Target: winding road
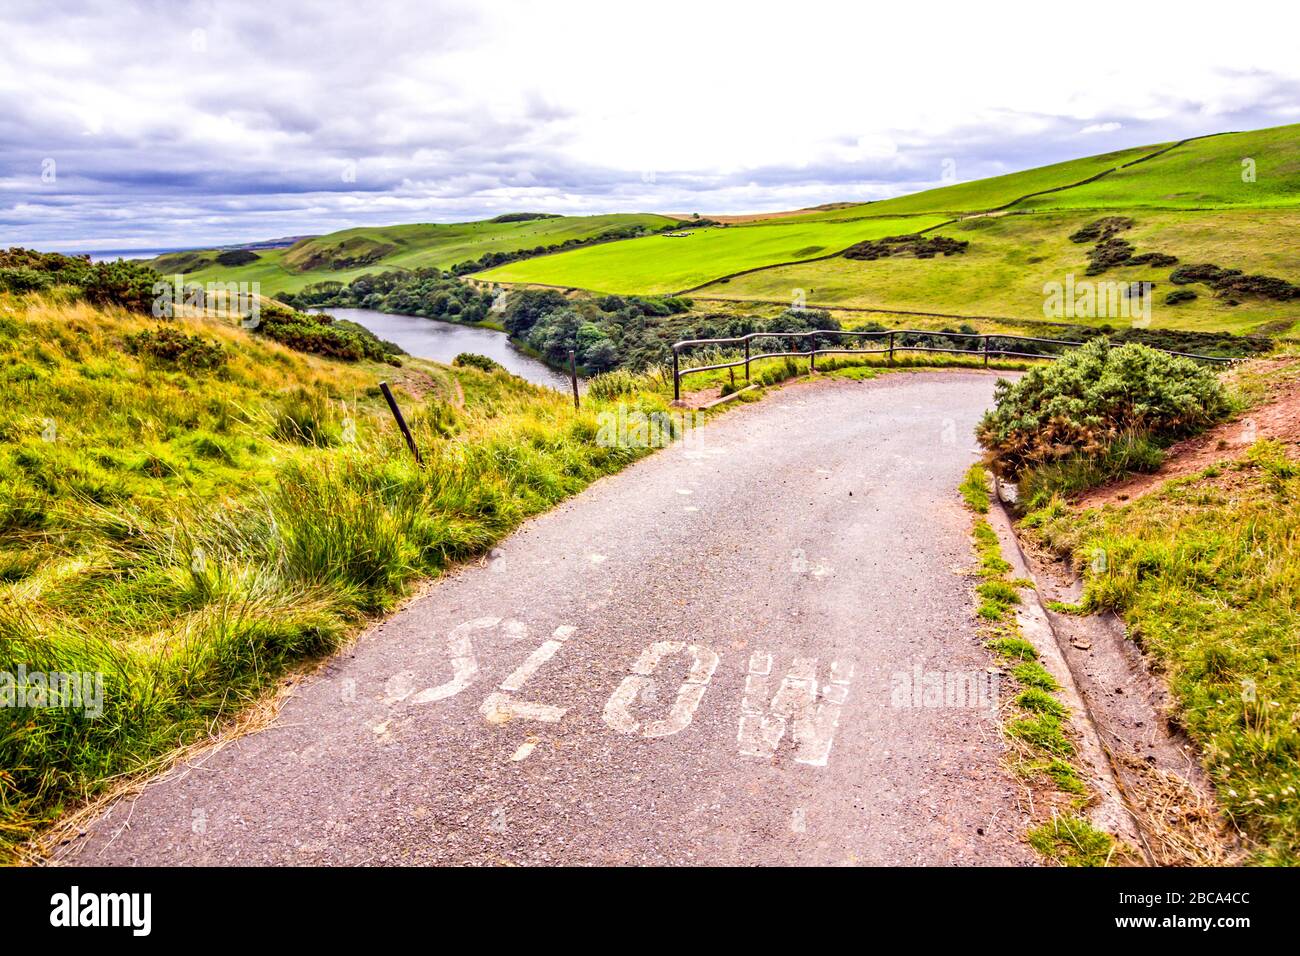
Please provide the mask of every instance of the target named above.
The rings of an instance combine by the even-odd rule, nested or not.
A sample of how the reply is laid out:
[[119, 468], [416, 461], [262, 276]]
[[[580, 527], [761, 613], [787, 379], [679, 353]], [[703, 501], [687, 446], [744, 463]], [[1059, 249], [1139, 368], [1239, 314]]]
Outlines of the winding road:
[[110, 808], [56, 856], [63, 862], [87, 864], [1031, 864], [1015, 783], [1001, 765], [1002, 744], [987, 700], [928, 707], [919, 688], [935, 673], [974, 688], [991, 663], [977, 636], [970, 585], [970, 521], [954, 489], [976, 456], [971, 429], [992, 398], [995, 376], [972, 372], [893, 373], [868, 382], [826, 379], [787, 387], [723, 417], [523, 526], [485, 560], [449, 574], [302, 684], [270, 726], [191, 759]]

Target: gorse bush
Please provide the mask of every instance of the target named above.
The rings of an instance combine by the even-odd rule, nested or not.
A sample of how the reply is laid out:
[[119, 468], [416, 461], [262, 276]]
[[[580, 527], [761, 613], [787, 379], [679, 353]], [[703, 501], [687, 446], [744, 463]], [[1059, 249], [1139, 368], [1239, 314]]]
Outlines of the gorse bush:
[[295, 350], [350, 361], [366, 359], [400, 365], [398, 357], [403, 353], [400, 347], [381, 340], [368, 330], [355, 323], [338, 321], [326, 314], [300, 312], [278, 303], [264, 302], [260, 310], [260, 322], [256, 327], [256, 332]]
[[504, 371], [504, 367], [490, 357], [470, 352], [464, 352], [458, 354], [454, 359], [452, 364], [459, 367], [473, 367], [487, 372]]
[[29, 292], [42, 290], [50, 287], [54, 283], [49, 274], [25, 267], [17, 268], [0, 268], [0, 290], [19, 294]]
[[191, 371], [212, 370], [220, 367], [226, 360], [225, 350], [220, 344], [197, 335], [189, 335], [176, 328], [166, 326], [156, 329], [147, 329], [126, 336], [124, 341], [128, 351], [137, 355], [144, 355]]
[[98, 305], [117, 305], [137, 313], [148, 314], [152, 312], [155, 299], [154, 287], [160, 280], [158, 274], [143, 264], [125, 260], [102, 262], [91, 265], [79, 282], [85, 297], [91, 302]]
[[1195, 432], [1224, 417], [1232, 406], [1214, 371], [1188, 360], [1134, 344], [1115, 347], [1107, 339], [1098, 339], [1071, 351], [1051, 366], [1032, 369], [1017, 382], [998, 381], [994, 409], [986, 413], [976, 431], [981, 444], [992, 452], [996, 466], [1012, 478], [1026, 468], [1075, 456], [1098, 457], [1123, 435], [1143, 435], [1162, 442]]

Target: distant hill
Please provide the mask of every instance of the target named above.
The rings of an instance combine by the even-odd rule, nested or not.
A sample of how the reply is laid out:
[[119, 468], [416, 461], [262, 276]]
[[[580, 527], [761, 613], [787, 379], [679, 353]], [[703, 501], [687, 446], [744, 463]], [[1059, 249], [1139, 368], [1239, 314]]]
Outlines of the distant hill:
[[[507, 264], [478, 274], [485, 280], [624, 292], [690, 292], [696, 298], [789, 304], [797, 289], [809, 306], [933, 313], [972, 318], [1044, 319], [1044, 286], [1074, 276], [1081, 280], [1153, 282], [1152, 327], [1300, 335], [1300, 299], [1287, 288], [1300, 285], [1300, 141], [1298, 125], [1133, 148], [876, 202], [750, 221], [682, 240], [655, 237]], [[960, 254], [845, 257], [839, 254], [856, 242], [925, 230], [928, 237], [968, 243]], [[1114, 238], [1132, 247], [1101, 272], [1089, 274], [1096, 243], [1071, 240], [1082, 228], [1109, 215], [1125, 220]], [[1179, 266], [1206, 264], [1243, 272], [1243, 277], [1214, 285], [1174, 273]], [[775, 242], [785, 229], [797, 242]], [[1108, 316], [1097, 316], [1090, 324], [1108, 324]]]
[[189, 281], [204, 282], [216, 280], [260, 282], [263, 294], [296, 291], [321, 280], [348, 281], [368, 272], [426, 267], [448, 268], [492, 254], [510, 254], [594, 240], [607, 234], [633, 235], [674, 226], [675, 220], [655, 214], [621, 214], [573, 217], [527, 213], [502, 215], [492, 220], [449, 224], [419, 224], [353, 228], [321, 236], [301, 238], [284, 248], [249, 245], [238, 248], [259, 253], [255, 260], [228, 266], [216, 261], [227, 248], [179, 252], [158, 257], [149, 264], [162, 274], [184, 274]]

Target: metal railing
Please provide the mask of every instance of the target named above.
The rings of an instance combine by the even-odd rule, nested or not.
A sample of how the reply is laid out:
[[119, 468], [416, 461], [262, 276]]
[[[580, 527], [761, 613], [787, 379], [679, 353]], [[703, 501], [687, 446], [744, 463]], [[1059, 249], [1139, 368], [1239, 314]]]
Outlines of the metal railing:
[[[755, 332], [740, 337], [683, 340], [672, 344], [673, 360], [674, 400], [680, 400], [680, 379], [690, 374], [744, 366], [746, 382], [750, 380], [750, 363], [766, 358], [808, 357], [810, 372], [815, 372], [817, 355], [845, 354], [858, 355], [885, 354], [892, 365], [896, 351], [933, 352], [982, 357], [984, 367], [988, 365], [990, 358], [1017, 358], [1055, 360], [1060, 354], [1018, 351], [1003, 347], [991, 348], [990, 343], [1015, 343], [1020, 342], [1071, 347], [1082, 346], [1084, 342], [1005, 334], [967, 333], [901, 329], [877, 331], [815, 330], [800, 332]], [[680, 364], [681, 351], [688, 346], [743, 344], [743, 359], [681, 369]], [[813, 347], [806, 351], [775, 351], [752, 354], [751, 343], [757, 339], [810, 339]], [[877, 348], [817, 348], [817, 339], [831, 336], [883, 340], [887, 343]], [[980, 340], [980, 347], [968, 349], [916, 344], [915, 337], [943, 340], [962, 339]], [[1214, 363], [1230, 363], [1234, 359], [1156, 348], [1167, 354]], [[904, 337], [900, 344], [895, 337]]]

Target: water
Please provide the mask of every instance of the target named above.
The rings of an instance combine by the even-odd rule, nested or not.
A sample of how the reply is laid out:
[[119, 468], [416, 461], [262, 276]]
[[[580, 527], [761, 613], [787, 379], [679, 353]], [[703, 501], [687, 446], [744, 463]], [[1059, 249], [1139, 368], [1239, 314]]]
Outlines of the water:
[[352, 321], [367, 328], [380, 338], [397, 344], [412, 356], [450, 364], [457, 355], [464, 352], [474, 352], [493, 359], [509, 371], [531, 382], [562, 390], [571, 389], [568, 377], [522, 352], [510, 343], [507, 334], [498, 331], [419, 317], [352, 308], [325, 308], [318, 311], [324, 311], [338, 319]]
[[[138, 260], [149, 260], [167, 253], [189, 250], [165, 249], [131, 249], [129, 250], [102, 250], [88, 253], [92, 262], [111, 262], [119, 259]], [[72, 255], [77, 253], [67, 253]]]

